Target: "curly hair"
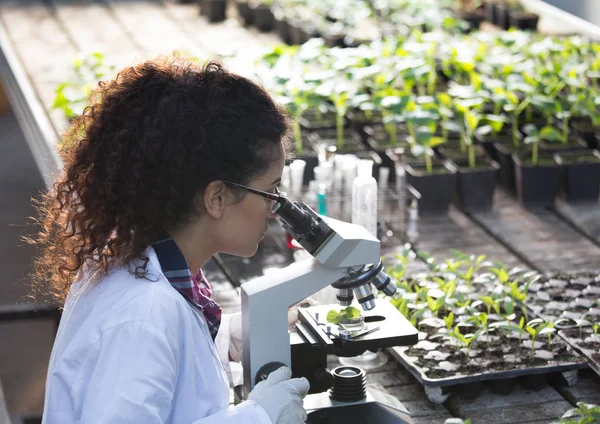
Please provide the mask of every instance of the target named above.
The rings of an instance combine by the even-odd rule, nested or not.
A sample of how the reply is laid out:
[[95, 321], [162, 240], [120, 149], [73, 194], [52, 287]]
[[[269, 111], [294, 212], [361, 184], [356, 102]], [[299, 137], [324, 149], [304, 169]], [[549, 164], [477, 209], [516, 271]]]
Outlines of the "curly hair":
[[250, 80], [227, 71], [219, 62], [211, 61], [203, 66], [178, 56], [168, 56], [124, 69], [110, 82], [100, 82], [90, 98], [91, 103], [63, 136], [64, 147], [61, 152], [65, 164], [64, 173], [38, 203], [40, 232], [33, 242], [43, 248], [34, 262], [33, 283], [34, 293], [48, 294], [62, 305], [71, 286], [82, 271], [106, 273], [113, 264], [132, 264], [135, 258], [143, 261], [133, 271], [139, 277], [144, 277], [148, 260], [143, 251], [164, 231], [176, 228], [198, 212], [194, 200], [212, 180], [226, 180], [245, 184], [265, 172], [280, 151], [281, 142], [287, 152], [289, 148], [289, 117], [264, 89]]

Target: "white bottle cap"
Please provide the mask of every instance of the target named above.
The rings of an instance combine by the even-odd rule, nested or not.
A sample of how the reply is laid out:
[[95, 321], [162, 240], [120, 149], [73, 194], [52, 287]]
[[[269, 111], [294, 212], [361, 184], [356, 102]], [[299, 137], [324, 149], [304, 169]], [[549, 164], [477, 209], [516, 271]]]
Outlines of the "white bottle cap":
[[357, 171], [357, 175], [360, 177], [367, 176], [372, 176], [373, 168], [373, 162], [370, 160], [362, 159], [358, 161]]

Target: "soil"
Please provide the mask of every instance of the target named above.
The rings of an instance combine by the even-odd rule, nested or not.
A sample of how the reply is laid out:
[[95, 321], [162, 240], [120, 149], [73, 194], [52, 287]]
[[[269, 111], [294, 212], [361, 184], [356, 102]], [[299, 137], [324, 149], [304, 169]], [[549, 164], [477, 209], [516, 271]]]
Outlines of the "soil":
[[568, 318], [570, 322], [559, 324], [558, 328], [572, 327], [578, 324], [573, 321], [581, 318], [586, 312], [589, 318], [595, 321], [600, 321], [600, 278], [600, 273], [578, 273], [574, 274], [558, 273], [543, 278], [534, 283], [530, 287], [527, 303], [528, 308], [541, 317], [554, 320], [561, 318]]

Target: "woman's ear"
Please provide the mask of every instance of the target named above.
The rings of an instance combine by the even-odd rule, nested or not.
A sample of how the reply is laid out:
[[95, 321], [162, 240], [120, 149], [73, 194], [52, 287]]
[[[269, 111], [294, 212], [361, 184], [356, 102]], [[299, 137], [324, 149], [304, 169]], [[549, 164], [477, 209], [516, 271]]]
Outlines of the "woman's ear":
[[208, 215], [215, 219], [221, 219], [224, 210], [228, 203], [230, 193], [226, 185], [221, 181], [211, 181], [205, 189], [203, 195], [203, 203], [204, 209]]

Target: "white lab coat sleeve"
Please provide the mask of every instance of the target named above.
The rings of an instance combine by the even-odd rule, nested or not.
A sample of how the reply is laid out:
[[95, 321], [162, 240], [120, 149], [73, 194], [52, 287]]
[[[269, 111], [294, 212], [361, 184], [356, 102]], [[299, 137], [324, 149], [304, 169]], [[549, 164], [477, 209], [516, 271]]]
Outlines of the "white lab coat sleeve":
[[[84, 362], [81, 372], [71, 390], [71, 394], [75, 405], [81, 405], [81, 424], [128, 424], [132, 423], [161, 424], [168, 421], [178, 375], [179, 348], [175, 336], [159, 330], [145, 322], [130, 322], [105, 329], [96, 345]], [[256, 423], [272, 424], [263, 408], [254, 402], [231, 407], [207, 417], [200, 417], [192, 423], [203, 424], [221, 423], [226, 424], [245, 424]]]

